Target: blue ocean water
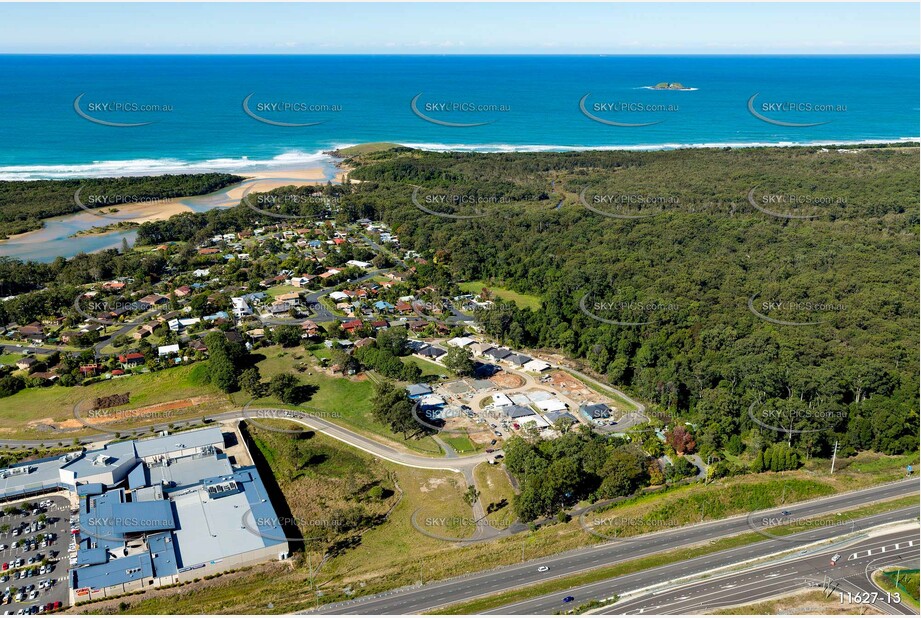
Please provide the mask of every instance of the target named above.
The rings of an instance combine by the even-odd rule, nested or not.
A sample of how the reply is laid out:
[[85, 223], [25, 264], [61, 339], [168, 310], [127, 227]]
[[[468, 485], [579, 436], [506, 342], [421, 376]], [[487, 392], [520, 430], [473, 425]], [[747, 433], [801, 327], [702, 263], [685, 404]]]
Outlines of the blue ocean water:
[[[919, 58], [915, 56], [734, 56], [104, 56], [0, 55], [0, 179], [29, 179], [168, 172], [203, 169], [232, 170], [302, 166], [322, 159], [321, 152], [340, 145], [377, 141], [389, 141], [429, 148], [508, 150], [587, 148], [668, 148], [681, 146], [853, 142], [919, 138]], [[681, 82], [688, 90], [650, 90], [659, 82]], [[646, 126], [614, 126], [611, 122]]]

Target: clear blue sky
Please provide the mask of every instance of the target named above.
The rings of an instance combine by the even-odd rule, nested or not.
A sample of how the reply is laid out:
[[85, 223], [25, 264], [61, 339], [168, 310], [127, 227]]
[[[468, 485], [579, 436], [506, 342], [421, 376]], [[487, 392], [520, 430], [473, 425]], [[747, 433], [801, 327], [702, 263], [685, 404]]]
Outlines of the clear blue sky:
[[471, 54], [609, 53], [614, 54], [850, 54], [919, 53], [919, 5], [915, 3], [866, 3], [727, 3], [518, 4], [368, 4], [148, 3], [126, 4], [0, 4], [0, 53], [116, 53]]

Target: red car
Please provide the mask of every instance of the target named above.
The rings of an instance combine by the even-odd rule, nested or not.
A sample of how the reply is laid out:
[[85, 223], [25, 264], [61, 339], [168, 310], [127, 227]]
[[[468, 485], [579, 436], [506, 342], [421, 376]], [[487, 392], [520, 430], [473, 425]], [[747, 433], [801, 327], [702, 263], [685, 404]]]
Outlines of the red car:
[[53, 608], [55, 611], [61, 609], [62, 605], [62, 603], [61, 601], [58, 601], [54, 602]]
[[2, 566], [2, 570], [8, 570], [9, 568], [9, 563], [4, 562]]

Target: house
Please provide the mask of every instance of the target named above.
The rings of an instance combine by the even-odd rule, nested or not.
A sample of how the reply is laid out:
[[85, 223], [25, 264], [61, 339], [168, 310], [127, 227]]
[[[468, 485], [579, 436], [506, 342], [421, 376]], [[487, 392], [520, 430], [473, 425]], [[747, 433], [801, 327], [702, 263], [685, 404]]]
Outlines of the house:
[[579, 410], [583, 417], [590, 421], [610, 418], [611, 414], [611, 409], [606, 404], [601, 403], [597, 404], [584, 404], [580, 405]]
[[521, 367], [532, 360], [531, 358], [525, 355], [513, 353], [502, 360], [514, 366]]
[[334, 291], [329, 294], [330, 299], [334, 301], [339, 302], [346, 300], [350, 298], [349, 294], [341, 291]]
[[302, 325], [302, 329], [305, 335], [309, 337], [316, 337], [320, 335], [320, 330], [318, 325], [314, 322], [310, 320], [306, 320]]
[[431, 394], [432, 390], [428, 384], [412, 384], [407, 386], [406, 389], [409, 399], [413, 400], [417, 400], [424, 396]]
[[16, 365], [19, 370], [30, 372], [37, 363], [38, 362], [36, 358], [30, 356], [19, 359], [16, 363]]
[[21, 338], [36, 341], [43, 341], [46, 336], [42, 324], [38, 322], [34, 322], [24, 326], [20, 327], [18, 332]]
[[196, 339], [191, 341], [188, 345], [188, 349], [196, 352], [207, 353], [208, 349], [206, 344], [200, 339]]
[[319, 277], [325, 280], [337, 275], [343, 271], [339, 270], [341, 269], [331, 268], [325, 272], [320, 274]]
[[183, 298], [188, 296], [191, 292], [190, 286], [184, 285], [177, 288], [173, 291], [174, 295], [178, 298]]
[[456, 347], [465, 347], [472, 344], [477, 343], [475, 340], [468, 337], [455, 337], [446, 342], [448, 346], [449, 345]]
[[346, 262], [347, 265], [357, 267], [362, 269], [366, 269], [371, 268], [372, 264], [371, 263], [357, 260], [350, 260]]
[[501, 406], [501, 412], [507, 417], [511, 419], [517, 419], [529, 416], [534, 416], [535, 412], [530, 408], [518, 405], [507, 405], [505, 406]]
[[85, 377], [91, 376], [95, 376], [100, 369], [101, 369], [101, 365], [96, 363], [91, 364], [81, 365], [79, 368], [80, 373]]
[[171, 331], [176, 332], [180, 332], [193, 325], [201, 322], [201, 318], [194, 317], [196, 318], [174, 318], [168, 321], [168, 326]]
[[249, 305], [245, 299], [241, 297], [231, 297], [232, 308], [232, 312], [237, 319], [253, 315], [253, 313]]
[[268, 310], [270, 314], [275, 315], [287, 314], [290, 310], [294, 308], [296, 305], [290, 301], [275, 301], [269, 305]]
[[364, 347], [375, 344], [376, 340], [371, 337], [365, 337], [355, 341], [354, 346], [355, 348], [359, 348]]
[[370, 326], [375, 329], [380, 329], [387, 328], [389, 325], [386, 320], [377, 320], [370, 322]]
[[210, 269], [206, 268], [202, 269], [197, 269], [193, 271], [193, 276], [198, 277], [204, 277], [209, 276], [210, 272]]
[[159, 321], [152, 321], [142, 326], [132, 335], [134, 339], [139, 340], [147, 337], [151, 335], [159, 324]]
[[429, 323], [425, 320], [413, 320], [408, 322], [408, 328], [413, 332], [423, 332], [427, 327]]
[[143, 297], [136, 302], [137, 306], [142, 309], [148, 309], [169, 303], [169, 298], [160, 294], [153, 293]]
[[179, 344], [171, 344], [171, 345], [158, 346], [158, 357], [168, 356], [171, 355], [175, 355], [179, 353]]
[[198, 254], [201, 255], [213, 255], [219, 253], [219, 249], [217, 248], [202, 248], [198, 249]]
[[101, 289], [108, 291], [119, 291], [123, 289], [126, 284], [122, 282], [116, 281], [111, 281], [103, 284]]
[[275, 297], [276, 301], [288, 302], [293, 306], [298, 306], [301, 301], [301, 294], [297, 292], [292, 292], [288, 293], [281, 294]]
[[444, 349], [429, 345], [416, 353], [422, 356], [437, 359], [443, 356], [447, 353]]
[[484, 356], [492, 358], [496, 360], [501, 360], [507, 358], [513, 354], [509, 350], [498, 348], [491, 348], [483, 352]]
[[133, 353], [123, 354], [117, 357], [123, 368], [130, 368], [135, 367], [144, 363], [145, 359], [144, 355], [134, 351]]
[[351, 334], [362, 328], [363, 324], [361, 320], [355, 319], [353, 320], [348, 320], [344, 321], [341, 325], [342, 329]]
[[392, 312], [395, 308], [394, 304], [381, 300], [374, 303], [374, 306], [376, 310], [384, 312]]
[[542, 372], [550, 368], [550, 364], [544, 361], [538, 360], [531, 360], [523, 365], [523, 369], [527, 371]]
[[395, 311], [401, 313], [405, 313], [412, 312], [413, 308], [411, 304], [407, 302], [403, 301], [399, 301], [394, 307]]

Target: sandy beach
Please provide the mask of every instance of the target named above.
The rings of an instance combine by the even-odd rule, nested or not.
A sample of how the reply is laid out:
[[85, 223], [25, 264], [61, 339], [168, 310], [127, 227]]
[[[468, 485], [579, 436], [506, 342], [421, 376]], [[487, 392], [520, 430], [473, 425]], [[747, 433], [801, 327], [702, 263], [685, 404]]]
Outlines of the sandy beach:
[[[30, 244], [42, 243], [50, 240], [51, 223], [55, 221], [66, 221], [68, 225], [76, 230], [86, 230], [92, 228], [101, 228], [121, 221], [138, 224], [150, 221], [164, 220], [174, 215], [194, 210], [183, 202], [203, 196], [192, 196], [153, 201], [122, 204], [117, 206], [117, 212], [110, 212], [109, 208], [95, 209], [91, 212], [81, 212], [45, 219], [45, 226], [41, 229], [11, 236], [6, 240], [0, 242]], [[246, 182], [221, 190], [226, 197], [228, 206], [241, 199], [244, 191], [266, 191], [285, 186], [300, 186], [326, 183], [328, 179], [321, 166], [301, 169], [261, 171], [257, 173], [248, 172], [231, 172], [246, 178]], [[82, 233], [81, 236], [103, 235], [112, 231], [101, 229], [94, 233]], [[339, 182], [349, 170], [344, 170], [336, 173], [335, 182]], [[100, 216], [109, 213], [112, 217]]]

